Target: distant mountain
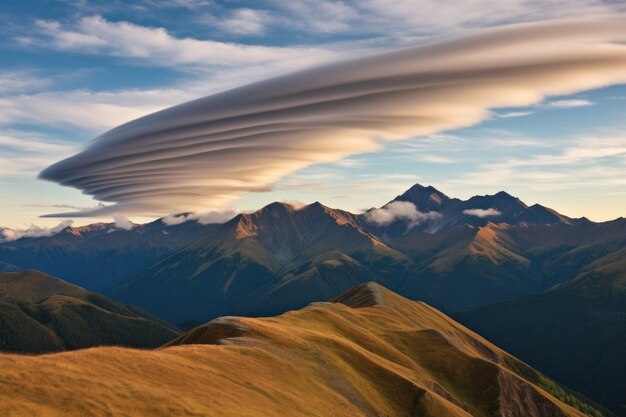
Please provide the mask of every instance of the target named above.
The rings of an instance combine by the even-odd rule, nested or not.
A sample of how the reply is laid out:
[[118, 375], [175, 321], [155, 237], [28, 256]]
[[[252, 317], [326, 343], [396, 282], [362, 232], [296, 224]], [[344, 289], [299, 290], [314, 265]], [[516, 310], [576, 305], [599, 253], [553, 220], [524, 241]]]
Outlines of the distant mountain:
[[90, 290], [107, 293], [127, 277], [150, 265], [172, 250], [187, 244], [205, 233], [216, 225], [203, 225], [195, 221], [189, 221], [176, 225], [168, 225], [160, 219], [150, 223], [136, 226], [130, 230], [117, 229], [113, 223], [98, 223], [80, 227], [67, 227], [60, 232], [47, 237], [26, 237], [10, 242], [0, 243], [0, 262], [11, 264], [11, 270], [37, 269], [61, 278]]
[[122, 305], [102, 296], [85, 291], [81, 288], [37, 271], [14, 272], [0, 272], [0, 351], [27, 353], [49, 352], [83, 348], [102, 345], [116, 345], [138, 347], [156, 347], [177, 336], [177, 330], [152, 316], [135, 307]]
[[176, 323], [191, 319], [204, 320], [226, 314], [267, 315], [278, 314], [290, 309], [299, 308], [313, 301], [328, 299], [359, 283], [374, 279], [384, 283], [390, 281], [403, 271], [410, 261], [407, 256], [385, 244], [361, 227], [356, 216], [344, 211], [332, 209], [317, 203], [300, 208], [281, 203], [273, 203], [251, 214], [240, 214], [230, 221], [208, 232], [201, 238], [167, 256], [120, 287], [114, 296], [123, 301], [139, 305], [157, 315]]
[[417, 185], [392, 201], [405, 201], [416, 205], [421, 213], [440, 210], [441, 215], [409, 229], [406, 218], [385, 226], [372, 224], [366, 215], [356, 215], [315, 203], [299, 209], [284, 203], [273, 203], [254, 213], [240, 215], [225, 224], [208, 231], [200, 238], [172, 252], [130, 278], [122, 281], [113, 295], [122, 301], [139, 305], [157, 315], [177, 323], [210, 319], [225, 314], [270, 315], [301, 307], [312, 301], [330, 299], [349, 287], [368, 280], [379, 282], [410, 298], [424, 300], [446, 311], [459, 311], [542, 291], [571, 278], [589, 263], [626, 245], [626, 220], [597, 224], [584, 219], [573, 219], [538, 205], [530, 206], [504, 192], [489, 196], [474, 197], [466, 201], [450, 198], [433, 188]]
[[468, 225], [444, 230], [438, 233], [416, 232], [400, 236], [388, 244], [408, 255], [416, 265], [394, 289], [409, 297], [424, 300], [447, 311], [457, 311], [542, 291], [572, 278], [591, 263], [626, 246], [626, 220], [619, 219], [607, 223], [580, 222], [575, 224], [561, 223], [546, 225], [491, 223], [478, 227]]
[[621, 249], [601, 258], [587, 266], [573, 279], [540, 294], [532, 295], [508, 302], [488, 306], [456, 316], [460, 321], [509, 351], [575, 389], [608, 406], [622, 417], [626, 415], [626, 249]]
[[[350, 290], [331, 303], [319, 303], [278, 317], [262, 319], [224, 317], [192, 330], [158, 351], [104, 348], [33, 358], [0, 355], [0, 413], [10, 410], [12, 416], [27, 416], [45, 413], [70, 417], [83, 415], [86, 409], [93, 415], [146, 415], [259, 416], [267, 417], [308, 415], [313, 411], [316, 416], [457, 417], [565, 417], [603, 416], [602, 411], [585, 399], [534, 370], [426, 304], [409, 301], [371, 282]], [[100, 382], [86, 385], [85, 380]], [[35, 403], [32, 398], [46, 398]], [[103, 397], [107, 401], [92, 401]]]
[[538, 204], [529, 207], [519, 199], [503, 191], [497, 193], [493, 195], [475, 196], [465, 201], [455, 198], [451, 198], [433, 187], [416, 184], [404, 193], [388, 203], [384, 208], [395, 202], [405, 202], [412, 203], [420, 213], [435, 213], [439, 215], [423, 222], [416, 223], [403, 217], [383, 226], [378, 225], [367, 220], [367, 214], [360, 217], [364, 227], [384, 240], [392, 240], [406, 234], [421, 232], [436, 233], [453, 228], [463, 226], [471, 226], [480, 227], [485, 226], [489, 223], [505, 223], [511, 225], [538, 225], [575, 224], [589, 222], [585, 219], [573, 219]]

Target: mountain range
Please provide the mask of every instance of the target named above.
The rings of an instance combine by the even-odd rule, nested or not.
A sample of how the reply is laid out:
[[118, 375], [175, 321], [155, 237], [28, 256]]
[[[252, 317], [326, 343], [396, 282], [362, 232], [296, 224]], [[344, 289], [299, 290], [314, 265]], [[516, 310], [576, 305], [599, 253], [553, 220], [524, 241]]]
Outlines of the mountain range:
[[196, 328], [157, 350], [140, 350], [106, 347], [54, 355], [36, 356], [0, 355], [0, 414], [10, 416], [54, 415], [79, 416], [87, 414], [94, 416], [124, 415], [129, 417], [186, 415], [219, 416], [305, 416], [310, 415], [340, 417], [344, 416], [505, 417], [569, 417], [602, 416], [602, 409], [516, 359], [426, 304], [407, 300], [372, 282], [352, 289], [329, 303], [319, 303], [272, 318], [223, 317]]
[[193, 220], [171, 225], [164, 219], [120, 231], [114, 224], [101, 224], [65, 229], [49, 237], [25, 238], [0, 244], [0, 268], [11, 271], [35, 268], [92, 291], [99, 291], [121, 303], [137, 305], [155, 316], [186, 329], [223, 315], [270, 316], [301, 308], [313, 302], [330, 300], [352, 287], [372, 281], [413, 300], [421, 300], [457, 318], [461, 322], [542, 371], [612, 409], [621, 416], [626, 416], [623, 393], [626, 386], [626, 364], [623, 359], [626, 309], [624, 251], [626, 247], [626, 218], [596, 224], [585, 218], [573, 219], [541, 205], [528, 205], [505, 192], [462, 200], [450, 197], [430, 186], [415, 185], [382, 207], [355, 214], [314, 203], [302, 207], [276, 202], [251, 213], [239, 214], [226, 223], [203, 225]]
[[23, 269], [37, 269], [58, 277], [90, 290], [107, 294], [121, 281], [153, 263], [174, 249], [185, 245], [211, 229], [214, 225], [205, 225], [195, 221], [186, 222], [169, 226], [162, 218], [150, 223], [135, 226], [128, 230], [119, 228], [113, 223], [99, 223], [77, 227], [69, 226], [50, 236], [34, 237], [24, 237], [13, 241], [0, 243], [0, 271], [13, 271]]

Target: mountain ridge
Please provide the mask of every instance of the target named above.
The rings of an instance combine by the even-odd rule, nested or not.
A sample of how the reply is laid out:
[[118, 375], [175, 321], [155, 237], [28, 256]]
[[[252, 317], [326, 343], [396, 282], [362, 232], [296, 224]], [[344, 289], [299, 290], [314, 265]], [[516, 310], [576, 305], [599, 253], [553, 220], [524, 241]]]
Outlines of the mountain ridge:
[[155, 347], [176, 336], [178, 332], [175, 328], [133, 306], [124, 306], [109, 299], [35, 270], [18, 272], [0, 272], [0, 350], [27, 353], [38, 353], [85, 348], [100, 345], [109, 345], [113, 344], [140, 347]]

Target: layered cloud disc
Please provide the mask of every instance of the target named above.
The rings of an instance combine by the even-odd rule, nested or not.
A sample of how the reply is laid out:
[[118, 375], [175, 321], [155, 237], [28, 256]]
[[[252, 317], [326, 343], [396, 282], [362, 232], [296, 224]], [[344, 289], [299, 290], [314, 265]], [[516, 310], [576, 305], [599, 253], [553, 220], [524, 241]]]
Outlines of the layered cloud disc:
[[379, 150], [385, 141], [398, 140], [474, 124], [488, 118], [492, 108], [532, 105], [551, 95], [563, 95], [626, 81], [626, 16], [515, 25], [476, 33], [468, 37], [383, 53], [328, 65], [248, 85], [173, 107], [127, 123], [100, 136], [81, 152], [49, 167], [40, 174], [41, 178], [77, 188], [101, 201], [116, 203], [87, 212], [58, 214], [53, 216], [92, 216], [117, 212], [146, 215], [163, 215], [179, 211], [198, 211], [225, 206], [242, 193], [268, 190], [277, 179], [311, 164], [335, 161], [352, 154]]

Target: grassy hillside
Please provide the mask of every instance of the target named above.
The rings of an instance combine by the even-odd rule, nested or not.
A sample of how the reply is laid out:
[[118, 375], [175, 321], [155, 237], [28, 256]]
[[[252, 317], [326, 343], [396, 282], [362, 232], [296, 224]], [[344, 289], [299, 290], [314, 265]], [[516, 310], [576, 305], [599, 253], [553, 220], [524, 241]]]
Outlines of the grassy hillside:
[[6, 272], [0, 273], [0, 350], [18, 352], [50, 352], [68, 349], [76, 349], [102, 345], [117, 345], [139, 347], [156, 347], [175, 337], [178, 332], [169, 325], [134, 307], [122, 305], [111, 300], [37, 271], [32, 270], [12, 273]]
[[[7, 416], [179, 416], [341, 416], [504, 417], [581, 417], [586, 415], [575, 406], [597, 416], [601, 413], [569, 392], [429, 306], [405, 299], [375, 284], [367, 284], [353, 289], [331, 303], [317, 303], [302, 310], [264, 319], [224, 317], [192, 330], [162, 349], [149, 351], [115, 348], [99, 348], [35, 357], [0, 354], [0, 415]], [[547, 389], [573, 404], [568, 405], [549, 393]]]
[[529, 296], [509, 302], [492, 305], [474, 311], [455, 315], [460, 321], [508, 351], [571, 387], [608, 406], [621, 416], [626, 416], [626, 272], [626, 248], [599, 260], [587, 268], [573, 280], [541, 294]]

